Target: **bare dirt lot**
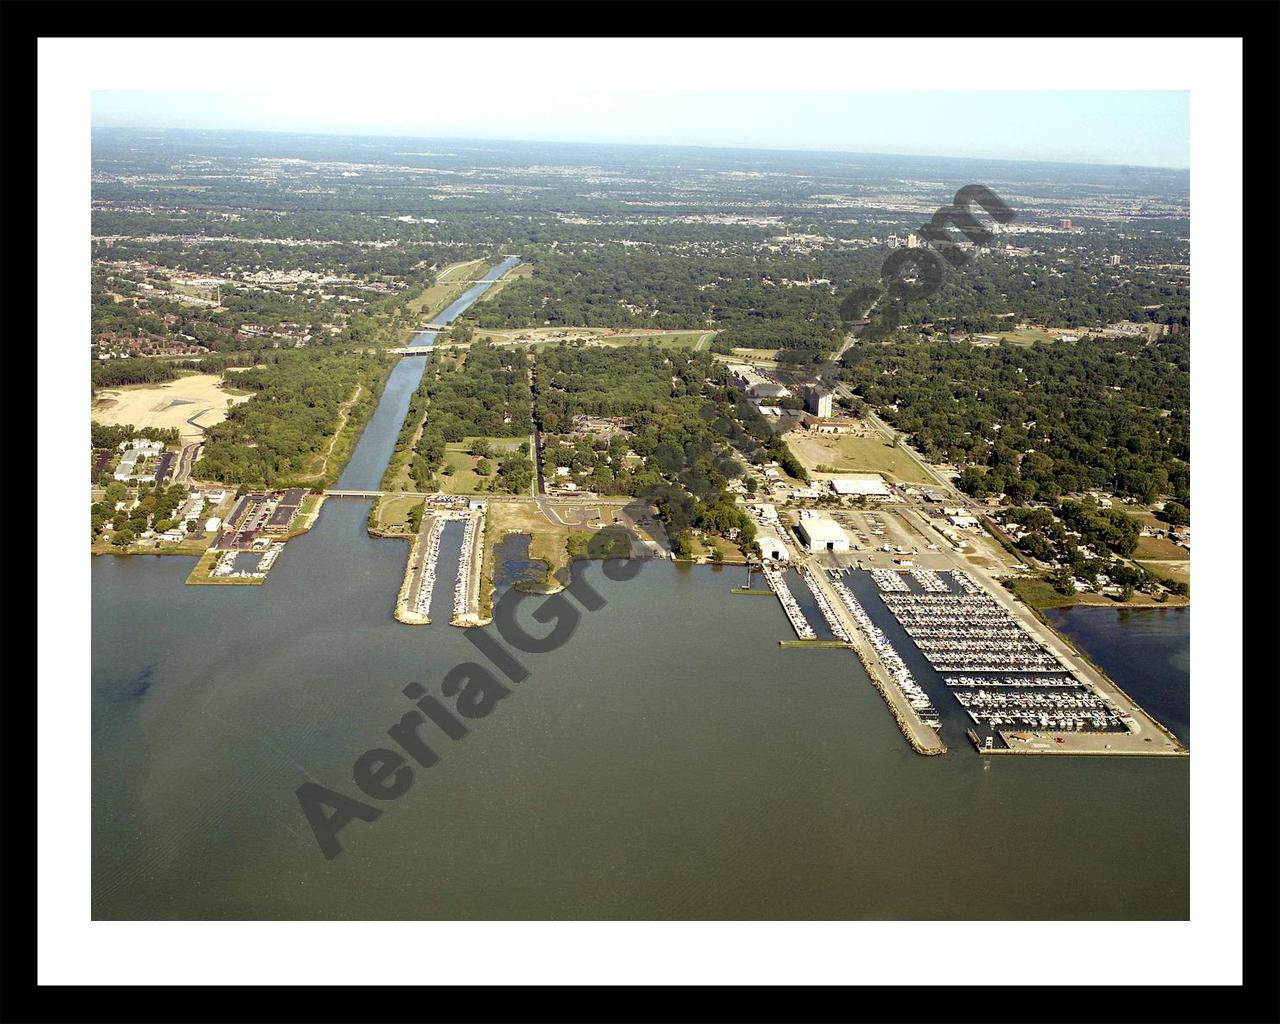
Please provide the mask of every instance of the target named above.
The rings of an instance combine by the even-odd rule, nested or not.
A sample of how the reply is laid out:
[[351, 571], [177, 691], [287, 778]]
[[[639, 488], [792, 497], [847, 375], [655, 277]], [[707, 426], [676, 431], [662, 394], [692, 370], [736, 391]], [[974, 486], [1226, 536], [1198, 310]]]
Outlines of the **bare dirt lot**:
[[91, 414], [95, 421], [108, 425], [131, 424], [136, 427], [178, 428], [183, 442], [187, 443], [201, 439], [205, 428], [224, 420], [229, 406], [248, 400], [248, 395], [230, 394], [220, 386], [224, 378], [214, 374], [196, 374], [163, 384], [130, 386], [99, 390], [93, 398]]

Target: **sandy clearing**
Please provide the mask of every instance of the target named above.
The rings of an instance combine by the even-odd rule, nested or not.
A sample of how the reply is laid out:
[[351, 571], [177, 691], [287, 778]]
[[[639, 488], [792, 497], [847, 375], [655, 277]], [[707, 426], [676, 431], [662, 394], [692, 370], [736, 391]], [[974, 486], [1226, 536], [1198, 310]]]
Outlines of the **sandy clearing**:
[[91, 413], [93, 420], [108, 425], [131, 424], [136, 427], [179, 428], [183, 444], [202, 439], [205, 429], [223, 420], [230, 405], [249, 400], [247, 395], [230, 395], [220, 387], [222, 376], [214, 374], [197, 374], [162, 384], [130, 386], [99, 390], [93, 399]]

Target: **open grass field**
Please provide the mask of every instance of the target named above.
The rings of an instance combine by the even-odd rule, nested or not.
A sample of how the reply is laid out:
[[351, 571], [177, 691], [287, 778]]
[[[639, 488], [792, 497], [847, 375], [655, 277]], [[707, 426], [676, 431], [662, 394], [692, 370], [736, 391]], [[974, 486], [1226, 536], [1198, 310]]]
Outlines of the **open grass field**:
[[1138, 564], [1156, 577], [1173, 582], [1190, 583], [1190, 560], [1135, 560]]
[[733, 363], [746, 363], [750, 365], [766, 369], [776, 369], [778, 365], [776, 357], [779, 350], [739, 348], [733, 348], [730, 354], [717, 353], [716, 359]]
[[1029, 346], [1038, 342], [1054, 342], [1061, 334], [1072, 334], [1077, 336], [1081, 335], [1081, 329], [1061, 327], [1057, 328], [1030, 326], [1024, 329], [1016, 330], [978, 332], [1018, 345]]
[[451, 494], [483, 494], [497, 475], [497, 464], [503, 453], [517, 450], [523, 438], [487, 438], [492, 454], [487, 458], [492, 468], [487, 475], [481, 475], [475, 470], [481, 459], [470, 454], [469, 449], [476, 438], [465, 438], [462, 442], [446, 444], [444, 466], [437, 475], [441, 492]]
[[401, 530], [407, 530], [407, 519], [410, 512], [415, 506], [422, 504], [424, 499], [420, 497], [384, 497], [379, 502], [376, 523], [377, 528], [390, 531]]
[[1086, 605], [1116, 607], [1175, 607], [1187, 604], [1187, 599], [1171, 596], [1164, 602], [1159, 602], [1145, 594], [1137, 593], [1128, 602], [1121, 602], [1107, 595], [1095, 593], [1085, 593], [1069, 595], [1059, 594], [1044, 578], [1029, 576], [1009, 580], [1009, 588], [1027, 605], [1038, 610], [1077, 605]]
[[1181, 561], [1188, 561], [1190, 557], [1190, 551], [1186, 548], [1172, 542], [1166, 537], [1140, 537], [1132, 557], [1136, 560]]
[[229, 391], [222, 386], [224, 377], [214, 374], [192, 374], [163, 384], [127, 386], [100, 390], [93, 397], [91, 415], [93, 420], [111, 426], [130, 424], [136, 427], [178, 428], [184, 444], [199, 440], [204, 436], [204, 429], [225, 419], [227, 410], [233, 405], [248, 400], [250, 393], [239, 390]]
[[746, 565], [746, 560], [736, 545], [724, 538], [708, 535], [694, 535], [692, 546], [696, 559], [711, 562], [715, 561], [711, 557], [713, 550], [719, 552], [720, 558], [720, 564], [731, 565]]
[[787, 442], [794, 454], [811, 473], [820, 465], [832, 466], [835, 472], [866, 472], [879, 473], [894, 481], [909, 483], [927, 483], [931, 482], [920, 467], [898, 447], [889, 443], [878, 434], [868, 436], [808, 434], [798, 431], [788, 435]]

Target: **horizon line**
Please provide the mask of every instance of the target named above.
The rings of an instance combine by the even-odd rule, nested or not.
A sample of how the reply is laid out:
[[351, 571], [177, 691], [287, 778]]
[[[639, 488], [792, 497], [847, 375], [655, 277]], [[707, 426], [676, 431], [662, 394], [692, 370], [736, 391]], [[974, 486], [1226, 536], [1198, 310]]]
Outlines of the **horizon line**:
[[739, 145], [714, 146], [694, 143], [630, 142], [553, 139], [526, 139], [483, 137], [346, 132], [288, 129], [98, 124], [90, 123], [91, 132], [101, 130], [179, 132], [198, 133], [233, 132], [256, 135], [316, 136], [330, 138], [381, 139], [405, 139], [441, 142], [487, 142], [533, 144], [682, 149], [717, 152], [722, 151], [801, 154], [816, 153], [856, 157], [893, 157], [909, 159], [930, 159], [1069, 167], [1079, 167], [1174, 171], [1189, 174], [1190, 165], [1182, 166], [1079, 160], [1037, 160], [1021, 158], [974, 156], [957, 156], [934, 153], [906, 153], [810, 148], [779, 148]]

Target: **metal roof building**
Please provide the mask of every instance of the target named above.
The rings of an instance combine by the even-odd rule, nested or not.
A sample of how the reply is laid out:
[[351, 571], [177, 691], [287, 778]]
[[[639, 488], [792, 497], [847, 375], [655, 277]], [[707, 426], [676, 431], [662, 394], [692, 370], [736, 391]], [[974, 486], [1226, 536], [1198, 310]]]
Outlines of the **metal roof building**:
[[759, 546], [763, 558], [784, 561], [788, 561], [789, 557], [786, 546], [776, 530], [771, 527], [762, 527], [757, 534], [756, 540]]
[[823, 551], [844, 552], [849, 551], [849, 540], [841, 527], [833, 520], [823, 517], [801, 518], [798, 528], [801, 538], [810, 553]]
[[877, 474], [863, 474], [855, 476], [832, 477], [830, 481], [831, 488], [839, 495], [860, 495], [880, 497], [890, 497], [890, 492], [882, 477]]

